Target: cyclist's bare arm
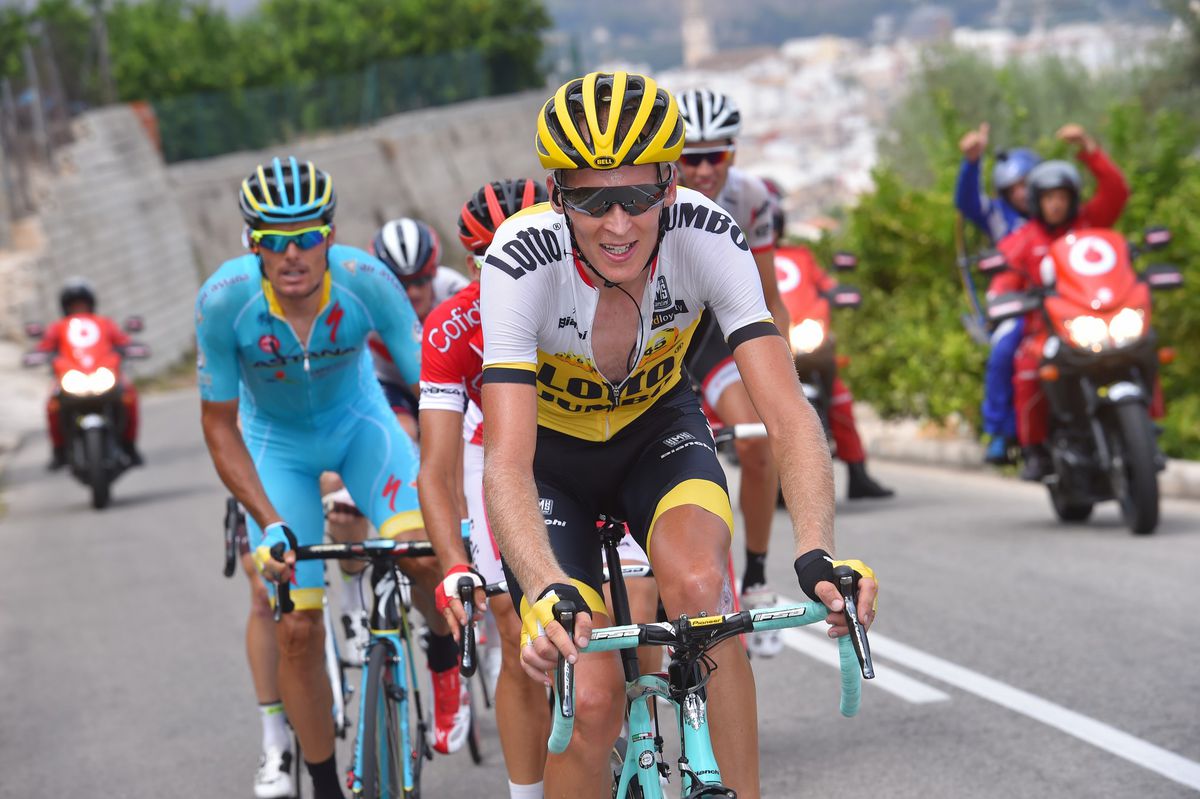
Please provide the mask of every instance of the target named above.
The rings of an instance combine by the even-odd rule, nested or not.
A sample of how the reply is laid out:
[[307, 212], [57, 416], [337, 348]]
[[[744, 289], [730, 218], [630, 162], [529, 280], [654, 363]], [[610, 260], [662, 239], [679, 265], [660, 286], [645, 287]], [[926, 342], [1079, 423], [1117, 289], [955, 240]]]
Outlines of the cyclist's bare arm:
[[[461, 533], [461, 449], [463, 414], [453, 411], [437, 409], [424, 409], [419, 411], [421, 435], [420, 466], [417, 481], [419, 499], [427, 535], [437, 555], [442, 572], [446, 574], [453, 566], [470, 564]], [[451, 604], [458, 624], [467, 624], [460, 602]], [[485, 599], [482, 589], [477, 589], [476, 603], [481, 606]]]
[[215, 467], [223, 483], [264, 530], [270, 524], [283, 520], [269, 500], [238, 427], [238, 399], [223, 402], [201, 401], [201, 419], [205, 440]]
[[774, 322], [783, 335], [787, 337], [790, 332], [790, 315], [779, 293], [774, 262], [775, 248], [771, 248], [754, 254], [755, 263], [758, 270], [763, 290], [763, 295]]
[[[802, 393], [785, 339], [775, 336], [763, 336], [743, 342], [734, 351], [734, 357], [749, 394], [767, 429], [772, 449], [778, 462], [782, 487], [792, 521], [797, 557], [815, 549], [834, 552], [833, 522], [834, 496], [831, 459], [824, 433], [813, 409]], [[834, 635], [845, 635], [849, 630], [843, 611], [844, 604], [835, 585], [827, 580], [817, 583], [816, 593], [830, 610], [829, 621]], [[876, 590], [875, 581], [865, 578], [860, 581], [858, 605], [866, 610], [861, 619], [869, 627]]]
[[[504, 420], [503, 424], [484, 424], [485, 446], [484, 493], [489, 523], [507, 564], [515, 574], [531, 605], [552, 583], [568, 583], [569, 579], [558, 563], [550, 544], [538, 503], [538, 494], [533, 474], [533, 464], [537, 432], [537, 406], [534, 386], [514, 383], [493, 383], [482, 386], [483, 413], [485, 420]], [[575, 645], [556, 622], [545, 631], [556, 648], [566, 656], [578, 655]], [[590, 614], [581, 613], [577, 617], [575, 635], [586, 639], [592, 627]], [[548, 659], [542, 671], [552, 669], [557, 663]], [[535, 647], [546, 639], [539, 638]]]

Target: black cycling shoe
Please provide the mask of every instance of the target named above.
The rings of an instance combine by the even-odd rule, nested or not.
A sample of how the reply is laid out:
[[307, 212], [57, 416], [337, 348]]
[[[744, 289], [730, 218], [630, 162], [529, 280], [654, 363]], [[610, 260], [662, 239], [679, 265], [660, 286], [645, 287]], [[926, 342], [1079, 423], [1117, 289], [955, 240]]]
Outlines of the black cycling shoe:
[[874, 480], [866, 473], [865, 462], [847, 463], [849, 479], [848, 486], [848, 498], [852, 500], [864, 498], [874, 499], [879, 498], [888, 498], [894, 496], [895, 492], [891, 489], [884, 487]]
[[52, 453], [52, 457], [46, 468], [49, 471], [57, 471], [67, 465], [66, 446], [62, 447], [54, 447]]
[[1048, 451], [1045, 446], [1040, 444], [1022, 448], [1024, 465], [1019, 477], [1022, 481], [1040, 482], [1053, 472], [1053, 465]]

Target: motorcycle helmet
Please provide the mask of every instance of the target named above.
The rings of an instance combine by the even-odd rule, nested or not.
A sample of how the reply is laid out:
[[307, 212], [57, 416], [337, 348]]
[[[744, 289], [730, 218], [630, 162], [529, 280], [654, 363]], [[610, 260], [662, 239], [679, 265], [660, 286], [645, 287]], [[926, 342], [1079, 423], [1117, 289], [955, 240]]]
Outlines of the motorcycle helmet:
[[996, 191], [1003, 193], [1027, 177], [1030, 171], [1041, 162], [1040, 157], [1030, 149], [1024, 148], [1016, 148], [1011, 150], [1001, 151], [996, 155], [992, 173], [992, 182]]
[[1061, 224], [1068, 224], [1076, 218], [1079, 210], [1082, 181], [1077, 168], [1069, 162], [1060, 160], [1051, 160], [1039, 164], [1030, 171], [1026, 179], [1029, 196], [1029, 204], [1031, 216], [1044, 224], [1048, 224], [1042, 214], [1041, 199], [1047, 192], [1057, 189], [1067, 189], [1071, 196], [1070, 205], [1066, 219]]
[[441, 247], [438, 235], [430, 226], [418, 220], [405, 217], [388, 221], [373, 239], [372, 249], [375, 256], [380, 259], [405, 286], [433, 279], [439, 265]]
[[74, 277], [67, 280], [61, 288], [59, 297], [63, 315], [68, 314], [68, 309], [75, 304], [81, 302], [86, 302], [89, 307], [89, 313], [94, 313], [96, 305], [95, 292], [90, 282], [82, 277]]

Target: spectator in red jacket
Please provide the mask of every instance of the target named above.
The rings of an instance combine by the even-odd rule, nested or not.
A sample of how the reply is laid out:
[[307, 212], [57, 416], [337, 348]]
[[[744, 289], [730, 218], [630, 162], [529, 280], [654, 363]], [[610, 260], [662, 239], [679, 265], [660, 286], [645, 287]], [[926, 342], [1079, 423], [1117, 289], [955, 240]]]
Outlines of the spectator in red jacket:
[[[1090, 200], [1081, 204], [1081, 179], [1077, 169], [1067, 161], [1048, 161], [1037, 166], [1028, 174], [1027, 181], [1032, 220], [1000, 241], [998, 247], [1012, 268], [998, 277], [992, 286], [996, 293], [1043, 285], [1040, 264], [1054, 241], [1076, 229], [1114, 226], [1129, 196], [1128, 185], [1119, 169], [1079, 125], [1066, 125], [1057, 133], [1058, 137], [1078, 147], [1077, 157], [1089, 168], [1096, 180], [1096, 191]], [[1021, 479], [1039, 481], [1051, 471], [1049, 454], [1044, 445], [1047, 433], [1047, 408], [1037, 375], [1044, 324], [1040, 314], [1030, 314], [1026, 319], [1025, 334], [1015, 356], [1014, 392], [1016, 401], [1018, 438], [1022, 446], [1025, 463]]]

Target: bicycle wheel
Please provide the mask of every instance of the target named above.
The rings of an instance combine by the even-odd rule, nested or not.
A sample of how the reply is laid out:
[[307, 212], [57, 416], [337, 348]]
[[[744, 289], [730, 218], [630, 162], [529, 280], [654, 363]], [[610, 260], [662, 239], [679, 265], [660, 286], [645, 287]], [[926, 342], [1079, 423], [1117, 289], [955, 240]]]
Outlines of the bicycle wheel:
[[363, 789], [361, 796], [371, 799], [401, 799], [405, 798], [402, 759], [405, 748], [401, 739], [398, 702], [396, 698], [403, 689], [395, 685], [389, 646], [378, 643], [372, 647], [368, 663], [369, 682], [366, 687], [361, 748], [362, 755], [361, 774]]

